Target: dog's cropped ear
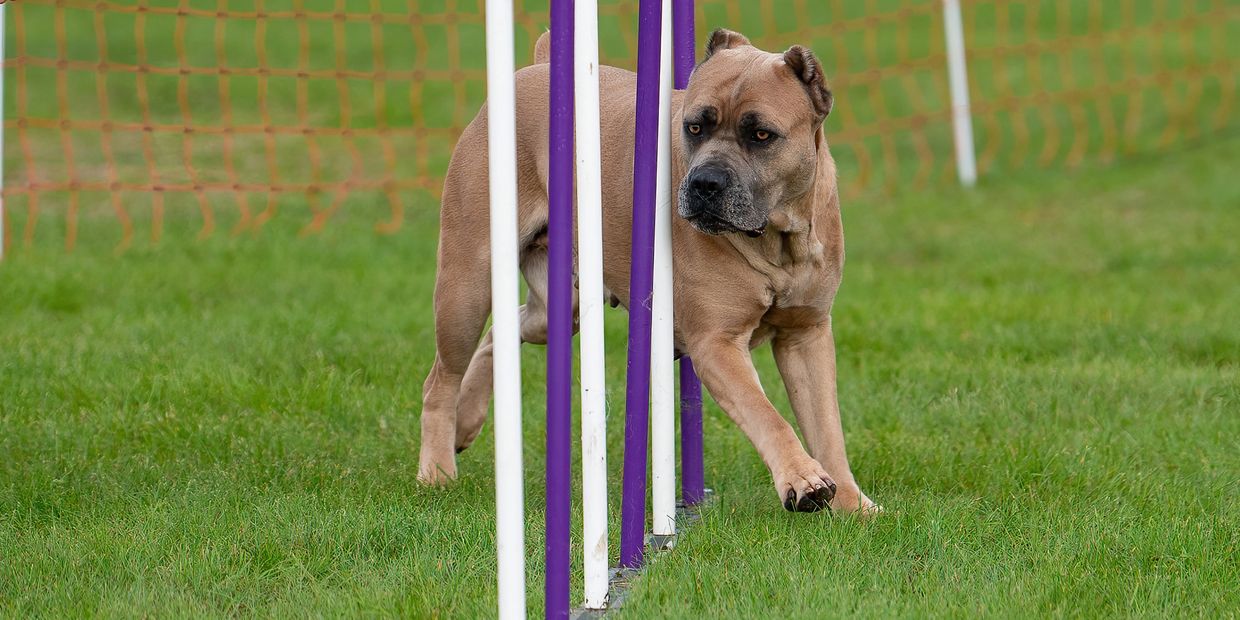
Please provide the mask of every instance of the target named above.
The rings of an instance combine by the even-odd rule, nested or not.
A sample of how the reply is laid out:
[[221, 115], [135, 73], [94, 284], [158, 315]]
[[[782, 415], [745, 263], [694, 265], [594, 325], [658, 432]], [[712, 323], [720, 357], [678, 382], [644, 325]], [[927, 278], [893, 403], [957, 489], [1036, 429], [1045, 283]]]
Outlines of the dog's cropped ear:
[[784, 60], [788, 67], [804, 85], [817, 112], [820, 119], [824, 119], [831, 112], [833, 105], [833, 96], [827, 85], [825, 76], [820, 63], [811, 50], [799, 45], [794, 45], [785, 52]]
[[702, 62], [706, 61], [717, 51], [734, 48], [740, 46], [751, 45], [750, 41], [743, 35], [739, 33], [725, 29], [719, 28], [712, 32], [706, 46], [705, 55]]

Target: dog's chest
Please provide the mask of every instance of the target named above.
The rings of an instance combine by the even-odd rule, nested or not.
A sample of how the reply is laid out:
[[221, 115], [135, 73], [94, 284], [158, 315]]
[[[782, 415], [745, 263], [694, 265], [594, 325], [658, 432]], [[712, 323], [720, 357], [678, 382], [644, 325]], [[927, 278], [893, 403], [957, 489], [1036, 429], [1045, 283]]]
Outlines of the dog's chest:
[[772, 305], [762, 317], [758, 325], [750, 337], [750, 348], [754, 348], [768, 341], [781, 332], [792, 332], [811, 328], [824, 323], [829, 317], [829, 313], [820, 307], [812, 305]]
[[771, 279], [770, 300], [766, 311], [761, 320], [762, 324], [777, 329], [793, 329], [814, 326], [827, 320], [836, 288], [835, 281], [822, 265], [807, 264], [788, 269]]

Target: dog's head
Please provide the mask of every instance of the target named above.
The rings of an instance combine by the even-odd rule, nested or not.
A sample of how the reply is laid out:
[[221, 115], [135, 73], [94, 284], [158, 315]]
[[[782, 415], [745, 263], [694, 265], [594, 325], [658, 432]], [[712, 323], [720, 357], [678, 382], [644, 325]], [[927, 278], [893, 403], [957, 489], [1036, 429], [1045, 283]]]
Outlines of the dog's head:
[[772, 209], [809, 191], [815, 180], [818, 149], [823, 148], [821, 127], [833, 104], [819, 60], [807, 49], [797, 45], [778, 55], [754, 48], [742, 34], [720, 29], [711, 34], [703, 61], [694, 70], [683, 99], [681, 137], [687, 170], [679, 188], [678, 213], [699, 230], [713, 235], [740, 231], [755, 236], [762, 234]]

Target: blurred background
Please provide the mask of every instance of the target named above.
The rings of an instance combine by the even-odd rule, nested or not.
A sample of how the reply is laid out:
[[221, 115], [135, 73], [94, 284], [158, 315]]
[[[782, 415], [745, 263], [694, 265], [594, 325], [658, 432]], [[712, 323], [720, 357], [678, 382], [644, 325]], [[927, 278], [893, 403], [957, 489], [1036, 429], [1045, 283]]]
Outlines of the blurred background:
[[[8, 4], [4, 159], [8, 246], [18, 250], [46, 237], [72, 248], [83, 235], [109, 239], [118, 248], [159, 240], [170, 217], [202, 234], [255, 232], [283, 210], [309, 233], [323, 228], [340, 209], [365, 213], [381, 233], [398, 231], [408, 211], [433, 209], [455, 138], [485, 100], [483, 0], [24, 0]], [[1225, 0], [963, 0], [963, 18], [979, 173], [984, 182], [1020, 169], [1073, 167], [1170, 149], [1240, 127], [1234, 104], [1240, 53], [1240, 6]], [[942, 3], [937, 0], [761, 0], [738, 2], [702, 0], [697, 3], [698, 40], [717, 27], [735, 29], [769, 51], [807, 44], [821, 56], [837, 99], [827, 130], [846, 196], [952, 183], [954, 174]], [[637, 1], [604, 1], [600, 41], [603, 62], [634, 69]], [[518, 3], [517, 63], [529, 63], [534, 39], [548, 26], [546, 0]]]

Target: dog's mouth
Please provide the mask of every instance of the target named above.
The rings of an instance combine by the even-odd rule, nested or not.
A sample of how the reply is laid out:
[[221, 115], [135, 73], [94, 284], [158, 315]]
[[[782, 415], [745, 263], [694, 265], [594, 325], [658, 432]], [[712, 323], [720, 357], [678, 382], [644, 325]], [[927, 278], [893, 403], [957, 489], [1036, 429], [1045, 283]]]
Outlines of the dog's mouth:
[[743, 233], [752, 238], [760, 237], [765, 231], [766, 223], [755, 229], [745, 229], [707, 212], [702, 212], [686, 219], [696, 229], [704, 233], [715, 236], [738, 232]]
[[712, 235], [722, 235], [732, 232], [736, 232], [736, 228], [730, 223], [722, 219], [708, 213], [701, 213], [692, 217], [688, 220], [696, 229], [704, 233]]

